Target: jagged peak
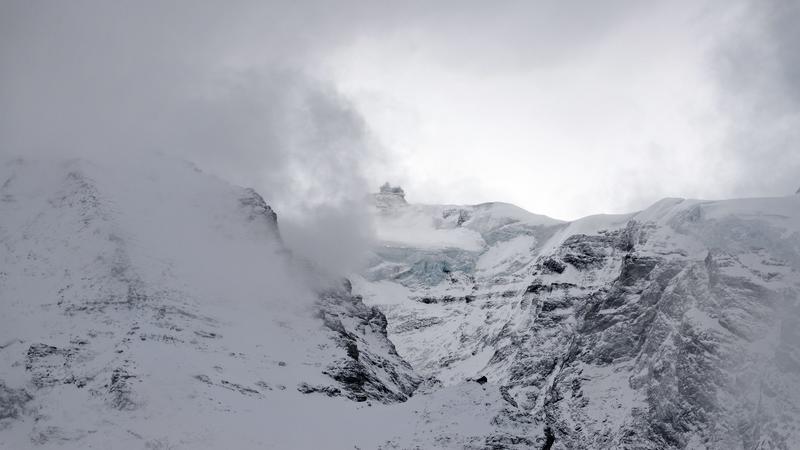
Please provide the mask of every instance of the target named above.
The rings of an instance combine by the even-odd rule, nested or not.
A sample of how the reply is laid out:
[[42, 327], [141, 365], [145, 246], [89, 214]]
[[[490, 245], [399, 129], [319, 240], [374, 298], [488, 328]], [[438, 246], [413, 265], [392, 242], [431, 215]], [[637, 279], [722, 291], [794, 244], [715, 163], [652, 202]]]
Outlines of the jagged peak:
[[373, 194], [373, 199], [377, 208], [384, 210], [399, 206], [403, 206], [407, 205], [405, 198], [405, 191], [399, 186], [394, 186], [387, 182], [386, 181], [379, 189], [378, 193]]
[[392, 186], [389, 182], [385, 182], [380, 188], [379, 194], [388, 194], [395, 195], [399, 196], [403, 198], [405, 197], [405, 193], [401, 186]]
[[250, 209], [247, 219], [251, 221], [256, 220], [256, 218], [262, 217], [266, 218], [268, 225], [277, 232], [278, 228], [277, 219], [277, 215], [271, 207], [266, 202], [260, 194], [254, 188], [243, 188], [243, 195], [239, 199], [240, 205], [251, 208]]

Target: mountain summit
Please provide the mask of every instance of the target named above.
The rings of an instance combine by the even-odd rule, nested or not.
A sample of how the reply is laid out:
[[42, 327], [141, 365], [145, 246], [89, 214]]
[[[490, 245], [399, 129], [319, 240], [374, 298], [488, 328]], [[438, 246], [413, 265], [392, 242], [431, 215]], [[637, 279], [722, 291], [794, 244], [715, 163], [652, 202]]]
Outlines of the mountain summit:
[[380, 242], [368, 267], [354, 279], [354, 291], [387, 314], [389, 335], [401, 354], [421, 375], [440, 379], [445, 386], [458, 386], [466, 380], [481, 379], [500, 389], [509, 409], [529, 418], [552, 448], [588, 449], [601, 448], [792, 448], [800, 444], [800, 414], [786, 412], [800, 410], [800, 305], [800, 197], [718, 201], [665, 199], [636, 214], [592, 216], [572, 222], [561, 222], [498, 203], [465, 206], [408, 205], [376, 215]]
[[317, 447], [324, 441], [334, 446], [351, 447], [349, 432], [333, 440], [329, 433], [303, 434], [304, 429], [319, 423], [344, 426], [333, 411], [348, 411], [344, 416], [358, 416], [355, 406], [361, 402], [394, 403], [407, 400], [421, 381], [386, 338], [384, 315], [352, 295], [348, 282], [328, 279], [291, 256], [280, 239], [276, 214], [254, 190], [236, 187], [201, 172], [189, 164], [164, 158], [153, 161], [102, 162], [81, 160], [47, 161], [13, 160], [0, 167], [0, 305], [0, 447], [140, 448]]
[[374, 203], [379, 210], [390, 210], [407, 204], [405, 198], [405, 192], [400, 186], [391, 186], [388, 182], [381, 186], [378, 193], [373, 194], [373, 199]]
[[281, 239], [278, 215], [255, 190], [233, 186], [179, 160], [132, 158], [128, 160], [7, 161], [0, 170], [0, 448], [251, 448], [640, 449], [789, 449], [800, 441], [800, 197], [713, 201], [665, 199], [640, 212], [560, 221], [504, 203], [469, 205], [421, 205], [406, 202], [403, 189], [386, 184], [372, 199], [377, 240], [365, 269], [348, 277], [326, 274], [296, 257]]

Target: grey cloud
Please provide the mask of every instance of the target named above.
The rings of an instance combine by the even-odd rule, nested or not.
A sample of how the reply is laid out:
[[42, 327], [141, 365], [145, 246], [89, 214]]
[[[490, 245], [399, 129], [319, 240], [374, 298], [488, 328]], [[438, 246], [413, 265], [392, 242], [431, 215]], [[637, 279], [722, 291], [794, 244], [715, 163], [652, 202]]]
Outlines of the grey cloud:
[[412, 18], [407, 26], [414, 33], [421, 35], [421, 51], [430, 51], [439, 60], [458, 69], [489, 73], [513, 70], [531, 70], [571, 61], [592, 50], [593, 46], [628, 21], [635, 20], [647, 3], [625, 0], [616, 0], [605, 2], [539, 0], [533, 1], [482, 2], [445, 2], [441, 9], [432, 8], [427, 14], [410, 14]]
[[345, 248], [359, 248], [371, 230], [362, 206], [364, 196], [372, 187], [366, 185], [364, 171], [371, 160], [386, 159], [359, 115], [329, 84], [318, 60], [337, 48], [360, 38], [381, 35], [422, 36], [432, 50], [450, 63], [465, 68], [505, 67], [547, 59], [591, 41], [591, 35], [570, 32], [580, 28], [602, 31], [619, 19], [624, 1], [601, 7], [574, 3], [562, 9], [557, 1], [511, 2], [500, 5], [472, 2], [257, 1], [208, 2], [204, 1], [75, 1], [7, 1], [0, 6], [0, 153], [84, 155], [160, 151], [194, 160], [200, 167], [238, 183], [256, 187], [277, 208], [286, 229], [284, 235], [302, 251], [327, 263], [353, 262]]
[[[19, 153], [46, 151], [84, 152], [179, 148], [194, 153], [228, 152], [227, 165], [236, 164], [241, 171], [250, 174], [257, 160], [267, 161], [262, 152], [280, 160], [285, 157], [274, 140], [284, 138], [282, 126], [266, 126], [283, 120], [281, 108], [299, 106], [284, 99], [286, 90], [316, 90], [318, 95], [330, 94], [317, 58], [357, 38], [398, 33], [407, 36], [420, 32], [433, 50], [456, 65], [489, 67], [495, 64], [542, 59], [592, 39], [591, 33], [571, 33], [575, 28], [606, 29], [622, 15], [624, 1], [600, 7], [572, 3], [561, 9], [553, 1], [521, 2], [493, 5], [482, 2], [425, 2], [229, 1], [107, 2], [78, 0], [70, 2], [44, 1], [8, 1], [0, 9], [0, 151]], [[346, 118], [358, 116], [345, 110]]]
[[[361, 165], [381, 149], [369, 137], [361, 118], [328, 83], [308, 68], [314, 53], [330, 47], [350, 31], [337, 31], [340, 25], [325, 17], [323, 3], [201, 2], [78, 2], [4, 2], [0, 9], [0, 154], [84, 156], [161, 152], [191, 159], [204, 169], [237, 183], [255, 187], [278, 209], [287, 239], [304, 234], [306, 256], [325, 261], [346, 250], [344, 243], [364, 241], [370, 229], [360, 206], [367, 190]], [[337, 260], [350, 258], [349, 254], [339, 254]], [[323, 203], [328, 210], [317, 213]]]
[[719, 94], [722, 112], [729, 118], [729, 134], [723, 144], [735, 175], [730, 181], [733, 195], [788, 195], [800, 186], [800, 52], [798, 48], [800, 41], [800, 3], [793, 0], [750, 1], [737, 21], [730, 28], [713, 59], [715, 72], [719, 77]]
[[[321, 60], [334, 51], [362, 39], [384, 39], [408, 42], [441, 64], [479, 74], [540, 68], [572, 61], [619, 28], [655, 13], [654, 4], [636, 1], [588, 2], [547, 0], [496, 2], [471, 1], [409, 2], [307, 0], [303, 1], [143, 1], [11, 1], [0, 4], [0, 153], [27, 154], [160, 151], [181, 155], [232, 181], [258, 188], [277, 208], [291, 235], [310, 250], [317, 246], [328, 260], [341, 242], [355, 242], [370, 231], [358, 206], [367, 190], [365, 169], [377, 159], [382, 167], [390, 164], [357, 111], [333, 89]], [[731, 177], [723, 179], [732, 195], [774, 194], [795, 191], [800, 167], [798, 108], [800, 100], [797, 3], [790, 0], [756, 1], [720, 41], [713, 68], [718, 76], [721, 111], [732, 123], [724, 145]], [[335, 242], [316, 242], [314, 229], [353, 233]], [[676, 195], [670, 186], [660, 186], [647, 196]], [[627, 185], [611, 189], [609, 196], [636, 190]], [[710, 0], [707, 4], [722, 7], [727, 3]]]

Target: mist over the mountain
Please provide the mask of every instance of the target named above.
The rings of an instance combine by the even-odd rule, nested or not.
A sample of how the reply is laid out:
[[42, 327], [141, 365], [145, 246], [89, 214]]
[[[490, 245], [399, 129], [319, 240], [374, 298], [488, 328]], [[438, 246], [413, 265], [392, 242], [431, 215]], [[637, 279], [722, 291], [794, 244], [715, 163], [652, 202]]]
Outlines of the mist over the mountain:
[[[2, 6], [0, 90], [0, 153], [7, 155], [56, 157], [167, 154], [193, 161], [205, 170], [240, 184], [255, 187], [281, 214], [287, 239], [298, 242], [310, 257], [349, 259], [355, 245], [368, 239], [369, 231], [359, 207], [369, 190], [362, 174], [367, 163], [381, 153], [379, 145], [370, 137], [361, 117], [334, 88], [303, 65], [313, 62], [312, 55], [341, 38], [339, 26], [328, 27], [323, 5], [263, 2], [176, 2], [165, 4], [131, 2], [103, 3], [83, 1], [40, 5], [13, 1]], [[315, 30], [316, 38], [303, 37], [302, 29]], [[324, 248], [323, 252], [311, 252], [317, 246]]]
[[[722, 107], [729, 112], [729, 133], [722, 144], [729, 148], [736, 163], [733, 168], [737, 181], [731, 193], [735, 196], [759, 195], [775, 184], [785, 186], [789, 190], [797, 183], [800, 170], [800, 84], [800, 60], [796, 44], [800, 38], [800, 3], [790, 0], [774, 0], [763, 2], [752, 2], [743, 7], [741, 12], [734, 20], [734, 26], [720, 43], [712, 59], [715, 72], [719, 75]], [[776, 167], [776, 162], [780, 162], [781, 168]]]
[[793, 449], [800, 445], [800, 197], [794, 193], [800, 184], [800, 3], [794, 0], [610, 1], [278, 1], [8, 1], [0, 3], [0, 448], [166, 448], [717, 449]]
[[[535, 1], [487, 5], [482, 2], [405, 2], [237, 1], [223, 5], [213, 2], [81, 2], [4, 2], [0, 19], [0, 150], [3, 154], [164, 152], [182, 156], [234, 182], [258, 188], [289, 219], [296, 209], [360, 198], [388, 179], [404, 184], [416, 201], [472, 203], [502, 199], [551, 216], [571, 219], [595, 213], [639, 210], [666, 196], [709, 198], [778, 195], [795, 190], [799, 161], [794, 41], [797, 6], [792, 0], [680, 2], [669, 7], [622, 0], [602, 3]], [[571, 176], [564, 178], [558, 169], [568, 166]]]

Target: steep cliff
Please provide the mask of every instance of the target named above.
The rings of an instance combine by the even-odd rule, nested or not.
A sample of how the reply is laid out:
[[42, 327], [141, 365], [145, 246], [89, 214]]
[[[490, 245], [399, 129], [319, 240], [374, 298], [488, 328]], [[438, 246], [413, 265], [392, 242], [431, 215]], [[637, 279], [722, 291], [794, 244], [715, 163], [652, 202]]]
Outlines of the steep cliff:
[[[164, 158], [153, 160], [105, 161], [9, 161], [0, 170], [0, 448], [51, 446], [115, 448], [222, 447], [303, 446], [325, 441], [326, 434], [301, 436], [303, 429], [317, 422], [335, 423], [333, 411], [360, 402], [392, 403], [408, 399], [420, 381], [386, 337], [384, 316], [351, 294], [348, 283], [327, 279], [304, 262], [296, 260], [281, 242], [275, 213], [254, 190], [236, 187], [204, 174], [189, 164]], [[300, 410], [306, 409], [308, 418], [301, 421]]]
[[529, 416], [543, 434], [537, 438], [552, 448], [793, 448], [800, 444], [800, 336], [796, 331], [800, 318], [800, 198], [792, 197], [709, 202], [668, 198], [639, 213], [615, 216], [595, 216], [564, 224], [499, 203], [473, 206], [424, 206], [377, 202], [376, 215], [383, 239], [367, 269], [356, 280], [354, 289], [387, 314], [390, 336], [400, 352], [422, 375], [439, 378], [448, 386], [483, 376], [501, 391], [511, 411]]

